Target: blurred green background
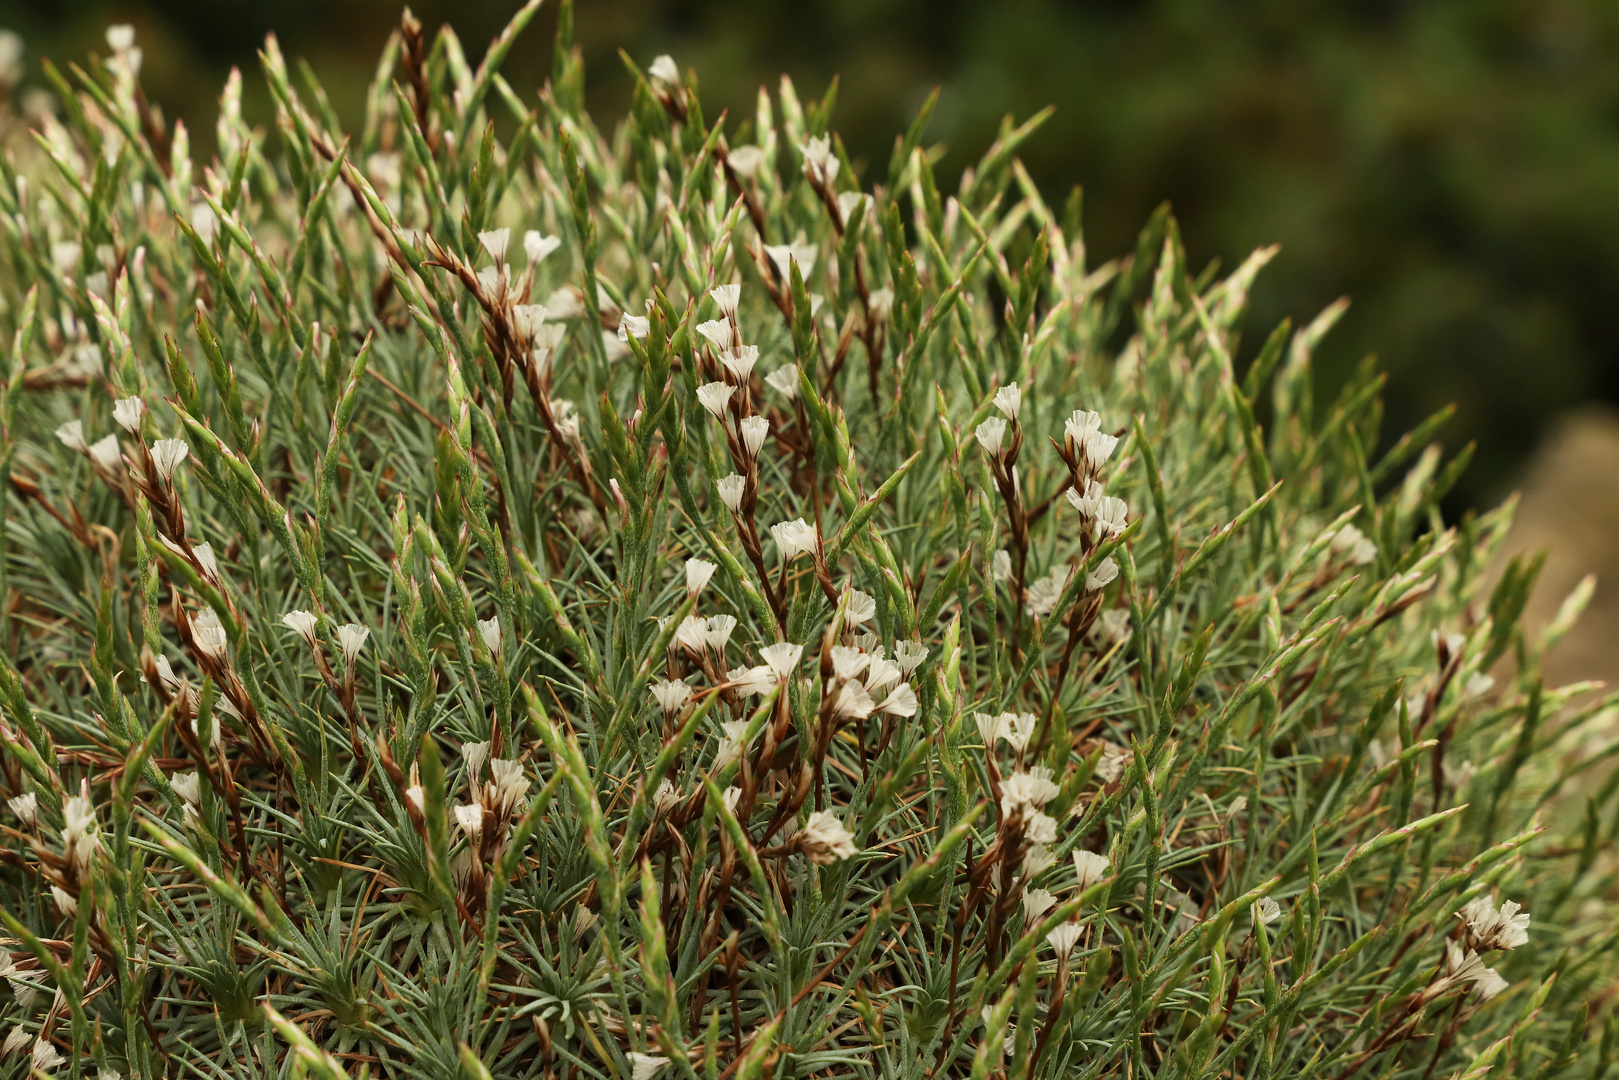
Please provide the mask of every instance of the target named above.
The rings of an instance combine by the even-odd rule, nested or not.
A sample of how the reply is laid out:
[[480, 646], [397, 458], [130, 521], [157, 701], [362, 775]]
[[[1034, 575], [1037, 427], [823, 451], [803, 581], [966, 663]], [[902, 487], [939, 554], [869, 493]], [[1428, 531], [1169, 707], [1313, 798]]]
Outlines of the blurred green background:
[[[1494, 501], [1553, 416], [1584, 401], [1619, 399], [1619, 64], [1619, 4], [1608, 0], [1228, 0], [1224, 2], [1060, 0], [579, 0], [577, 34], [587, 56], [593, 112], [610, 117], [623, 107], [630, 83], [615, 53], [620, 46], [643, 65], [663, 51], [699, 71], [706, 113], [751, 114], [755, 90], [787, 71], [807, 97], [842, 76], [835, 123], [855, 156], [885, 166], [892, 140], [933, 85], [943, 90], [930, 135], [950, 147], [942, 172], [950, 180], [989, 143], [1004, 113], [1022, 118], [1049, 102], [1058, 111], [1023, 155], [1055, 203], [1076, 183], [1085, 187], [1087, 235], [1094, 260], [1123, 252], [1157, 201], [1172, 200], [1194, 262], [1220, 257], [1230, 266], [1255, 246], [1279, 241], [1283, 253], [1261, 279], [1248, 327], [1248, 349], [1284, 314], [1306, 319], [1344, 293], [1355, 303], [1321, 357], [1329, 384], [1374, 350], [1390, 375], [1389, 426], [1407, 427], [1449, 400], [1462, 410], [1444, 435], [1451, 449], [1477, 438], [1480, 456], [1449, 508]], [[256, 74], [256, 48], [273, 27], [289, 55], [306, 57], [351, 119], [399, 9], [387, 0], [163, 0], [111, 4], [78, 0], [0, 0], [0, 22], [28, 39], [29, 80], [38, 83], [38, 57], [83, 58], [113, 21], [136, 24], [149, 97], [187, 121], [199, 150], [208, 152], [218, 89], [231, 65], [245, 69], [250, 119], [270, 118]], [[451, 20], [474, 60], [514, 7], [494, 0], [428, 0], [415, 8], [429, 28]], [[547, 72], [556, 9], [544, 10], [506, 64], [514, 86], [527, 93]]]

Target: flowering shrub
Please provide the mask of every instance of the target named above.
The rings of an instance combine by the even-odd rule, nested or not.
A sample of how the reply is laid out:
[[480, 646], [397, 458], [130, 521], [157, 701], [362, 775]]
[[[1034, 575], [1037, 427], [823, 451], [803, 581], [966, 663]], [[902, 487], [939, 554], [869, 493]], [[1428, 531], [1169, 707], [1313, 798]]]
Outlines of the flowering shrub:
[[1014, 156], [1036, 123], [1007, 129], [948, 197], [936, 186], [924, 108], [885, 166], [856, 167], [828, 129], [833, 100], [802, 103], [786, 79], [748, 121], [706, 120], [694, 80], [665, 56], [635, 75], [632, 114], [607, 135], [581, 110], [583, 73], [564, 4], [551, 81], [526, 98], [497, 71], [534, 2], [473, 68], [447, 27], [430, 40], [408, 12], [384, 53], [360, 132], [344, 132], [312, 77], [292, 75], [271, 37], [261, 58], [277, 111], [273, 132], [247, 125], [236, 73], [221, 98], [217, 158], [202, 169], [142, 93], [133, 33], [114, 27], [109, 56], [57, 79], [61, 100], [3, 175], [5, 561], [3, 693], [5, 1068], [137, 1076], [648, 1077], [1298, 1077], [1601, 1074], [1614, 1050], [1581, 1004], [1611, 990], [1613, 831], [1592, 687], [1543, 688], [1538, 658], [1575, 618], [1588, 588], [1540, 635], [1519, 626], [1532, 564], [1479, 585], [1508, 511], [1445, 525], [1434, 508], [1467, 456], [1444, 461], [1428, 424], [1379, 452], [1376, 376], [1317, 402], [1310, 355], [1341, 309], [1243, 350], [1236, 332], [1263, 250], [1226, 275], [1187, 266], [1173, 220], [1159, 213], [1130, 257], [1093, 265], [1081, 240], [1079, 198], [1054, 213]]

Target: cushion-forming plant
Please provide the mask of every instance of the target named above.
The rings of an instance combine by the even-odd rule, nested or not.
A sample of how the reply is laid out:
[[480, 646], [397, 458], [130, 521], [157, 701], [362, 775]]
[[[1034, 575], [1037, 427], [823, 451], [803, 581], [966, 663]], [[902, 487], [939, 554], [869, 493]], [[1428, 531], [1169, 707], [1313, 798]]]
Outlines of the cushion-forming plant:
[[1238, 333], [1263, 249], [1228, 273], [1189, 266], [1172, 217], [1155, 214], [1132, 255], [1095, 264], [1083, 244], [1079, 195], [1054, 211], [1015, 157], [1041, 118], [1005, 129], [949, 195], [937, 186], [926, 104], [887, 162], [853, 163], [829, 127], [835, 95], [806, 104], [786, 78], [747, 118], [706, 116], [694, 77], [663, 56], [633, 77], [631, 113], [608, 134], [583, 111], [583, 70], [566, 1], [546, 86], [520, 93], [498, 71], [537, 0], [472, 65], [449, 27], [430, 37], [408, 11], [384, 52], [358, 131], [346, 131], [307, 67], [293, 73], [271, 37], [261, 55], [275, 123], [250, 126], [234, 71], [220, 100], [216, 157], [204, 167], [141, 90], [133, 31], [113, 27], [106, 56], [49, 76], [59, 103], [11, 132], [0, 185], [0, 455], [5, 459], [0, 781], [7, 804], [0, 909], [7, 931], [1, 1075], [726, 1078], [1600, 1076], [1612, 1055], [1611, 985], [1614, 793], [1594, 687], [1545, 688], [1539, 658], [1579, 615], [1589, 584], [1535, 633], [1520, 620], [1537, 564], [1516, 560], [1483, 584], [1511, 507], [1446, 524], [1436, 505], [1466, 463], [1432, 442], [1444, 415], [1379, 449], [1379, 380], [1369, 366], [1329, 401], [1312, 384], [1311, 354], [1343, 308], [1248, 343]]

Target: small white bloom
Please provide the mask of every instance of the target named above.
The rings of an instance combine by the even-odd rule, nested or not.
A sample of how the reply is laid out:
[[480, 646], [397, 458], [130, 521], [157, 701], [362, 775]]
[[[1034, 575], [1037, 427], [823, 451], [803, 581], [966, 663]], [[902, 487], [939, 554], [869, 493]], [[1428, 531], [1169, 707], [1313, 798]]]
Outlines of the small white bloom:
[[672, 716], [680, 711], [692, 694], [691, 687], [682, 681], [667, 680], [653, 683], [650, 688], [651, 693], [666, 716]]
[[203, 573], [211, 582], [218, 584], [221, 580], [219, 567], [215, 553], [209, 543], [205, 542], [196, 545], [191, 548], [191, 555], [201, 569]]
[[493, 230], [479, 232], [478, 237], [480, 244], [497, 264], [504, 262], [506, 253], [509, 243], [511, 230], [506, 227]]
[[1087, 438], [1085, 445], [1085, 457], [1091, 469], [1097, 469], [1109, 458], [1120, 440], [1116, 437], [1102, 432], [1096, 432]]
[[697, 656], [707, 648], [708, 634], [708, 622], [703, 616], [691, 615], [682, 620], [676, 630], [675, 643]]
[[868, 654], [852, 647], [839, 645], [832, 648], [831, 655], [835, 676], [840, 679], [852, 679], [865, 669], [871, 658]]
[[[664, 1067], [669, 1064], [669, 1058], [661, 1056], [647, 1054], [631, 1051], [628, 1056], [632, 1067], [632, 1075], [631, 1080], [649, 1080]], [[660, 61], [668, 61], [669, 57], [659, 57]], [[669, 61], [671, 68], [673, 63]]]
[[791, 561], [799, 555], [814, 551], [817, 543], [816, 531], [800, 517], [789, 521], [784, 521], [771, 526], [770, 531], [784, 561]]
[[[716, 304], [724, 318], [729, 320], [735, 319], [738, 308], [741, 286], [738, 282], [719, 286], [711, 290], [709, 294]], [[734, 163], [735, 151], [732, 155]]]
[[654, 813], [659, 816], [663, 816], [669, 812], [682, 801], [682, 795], [670, 779], [664, 778], [660, 783], [653, 797]]
[[874, 694], [901, 679], [902, 673], [898, 664], [884, 658], [879, 648], [871, 657], [864, 684], [869, 692]]
[[1059, 794], [1060, 788], [1052, 780], [1052, 770], [1043, 766], [1035, 766], [1025, 771], [1015, 771], [1003, 781], [1001, 786], [1002, 794], [1000, 803], [1003, 814], [1009, 817], [1017, 813], [1026, 813], [1031, 810], [1039, 810]]
[[1484, 968], [1482, 974], [1474, 981], [1473, 994], [1481, 1003], [1488, 1001], [1508, 988], [1509, 984], [1494, 968]]
[[486, 620], [477, 620], [477, 630], [489, 652], [496, 657], [500, 655], [502, 647], [502, 631], [498, 618], [491, 618]]
[[84, 437], [82, 421], [74, 420], [61, 425], [55, 430], [55, 435], [61, 443], [70, 449], [80, 453], [88, 453], [88, 446]]
[[731, 324], [723, 319], [706, 321], [698, 324], [696, 328], [698, 333], [710, 343], [717, 352], [723, 354], [729, 351], [733, 343], [734, 338]]
[[863, 208], [868, 198], [864, 193], [853, 191], [846, 191], [838, 194], [837, 201], [840, 216], [846, 225], [854, 221], [864, 213]]
[[799, 376], [799, 369], [796, 364], [789, 363], [784, 365], [765, 377], [765, 382], [772, 388], [789, 400], [796, 399], [798, 394]]
[[705, 628], [705, 640], [708, 647], [718, 654], [722, 656], [738, 620], [733, 615], [722, 614], [707, 618]]
[[1094, 775], [1104, 784], [1111, 783], [1121, 777], [1125, 765], [1132, 759], [1132, 751], [1116, 744], [1104, 742], [1101, 755], [1096, 766]]
[[745, 145], [730, 150], [727, 159], [727, 164], [739, 177], [750, 178], [754, 177], [764, 162], [764, 153], [760, 147], [753, 145]]
[[974, 719], [982, 740], [985, 752], [994, 752], [999, 741], [1004, 736], [1004, 718], [1011, 714], [1002, 714], [998, 715], [981, 712], [974, 712]]
[[618, 330], [618, 339], [622, 342], [627, 341], [630, 336], [640, 340], [646, 338], [650, 331], [650, 318], [626, 314], [622, 316]]
[[350, 623], [338, 627], [336, 632], [339, 644], [347, 665], [352, 666], [356, 661], [370, 633], [368, 628], [360, 624]]
[[[34, 1036], [19, 1024], [9, 1031], [4, 1041], [0, 1046], [0, 1054], [8, 1056], [20, 1050], [29, 1043]], [[16, 979], [10, 979], [14, 993], [18, 998], [19, 1002], [23, 1002], [23, 995], [19, 992], [19, 987], [27, 987], [30, 999], [37, 989], [28, 984]]]
[[37, 805], [38, 797], [36, 792], [27, 792], [8, 799], [7, 805], [25, 827], [32, 828], [37, 824]]
[[197, 647], [203, 654], [216, 661], [224, 657], [228, 640], [228, 636], [218, 615], [212, 608], [207, 608], [191, 618], [190, 627], [193, 640]]
[[846, 611], [846, 624], [852, 626], [867, 622], [874, 618], [876, 613], [876, 603], [874, 597], [857, 589], [850, 589], [849, 594], [849, 601]]
[[895, 649], [895, 660], [904, 678], [909, 678], [914, 672], [926, 659], [930, 651], [918, 641], [905, 640], [897, 643]]
[[697, 395], [700, 404], [714, 417], [723, 419], [725, 409], [736, 388], [722, 382], [717, 381], [698, 386]]
[[1055, 609], [1072, 574], [1072, 569], [1065, 564], [1053, 568], [1049, 574], [1036, 580], [1028, 586], [1025, 601], [1025, 608], [1032, 617], [1041, 618], [1051, 614]]
[[1522, 910], [1519, 904], [1513, 901], [1504, 901], [1498, 912], [1490, 895], [1486, 894], [1473, 899], [1456, 915], [1464, 921], [1468, 946], [1480, 952], [1502, 949], [1513, 949], [1527, 943], [1530, 914]]
[[838, 818], [829, 811], [817, 811], [812, 813], [797, 838], [803, 852], [810, 860], [820, 865], [825, 865], [854, 856], [859, 850], [855, 844], [853, 835], [849, 833]]
[[758, 345], [742, 345], [732, 347], [722, 353], [722, 362], [727, 371], [741, 384], [747, 383], [759, 357]]
[[1013, 382], [999, 389], [994, 396], [993, 403], [1003, 414], [1008, 420], [1017, 421], [1020, 412], [1022, 397], [1022, 392], [1017, 383]]
[[723, 736], [716, 750], [716, 758], [713, 768], [716, 772], [735, 759], [741, 751], [743, 745], [742, 740], [748, 727], [748, 721], [744, 720], [722, 722]]
[[1351, 565], [1366, 565], [1376, 560], [1377, 546], [1370, 540], [1354, 525], [1346, 524], [1334, 534], [1330, 543], [1330, 550], [1333, 555], [1345, 557]]
[[745, 450], [750, 458], [757, 458], [761, 450], [769, 431], [769, 421], [765, 417], [755, 415], [742, 420], [738, 426]]
[[806, 174], [819, 183], [825, 185], [830, 185], [835, 179], [840, 169], [841, 162], [832, 150], [830, 136], [812, 137], [802, 149]]
[[1025, 821], [1024, 830], [1026, 839], [1033, 843], [1048, 845], [1056, 842], [1057, 837], [1055, 820], [1042, 812], [1036, 811], [1028, 815]]
[[1463, 687], [1463, 698], [1472, 699], [1481, 697], [1489, 692], [1495, 684], [1493, 677], [1487, 674], [1476, 672], [1468, 678]]
[[728, 787], [723, 794], [722, 797], [726, 807], [734, 816], [742, 794], [741, 789], [736, 787]]
[[1021, 874], [1024, 881], [1029, 881], [1035, 879], [1056, 863], [1056, 859], [1047, 846], [1040, 844], [1031, 844], [1025, 856], [1021, 869]]
[[560, 237], [543, 235], [538, 230], [527, 230], [524, 235], [523, 245], [529, 264], [533, 265], [543, 260], [550, 254], [559, 248], [562, 242]]
[[1119, 571], [1117, 563], [1111, 558], [1106, 558], [1096, 568], [1087, 575], [1085, 587], [1087, 592], [1094, 592], [1104, 587], [1117, 578]]
[[833, 715], [838, 719], [866, 719], [876, 710], [876, 705], [862, 684], [855, 680], [829, 685], [827, 690]]
[[[65, 1059], [53, 1044], [42, 1038], [35, 1041], [31, 1054], [32, 1067], [37, 1071], [48, 1072], [62, 1065]], [[64, 908], [64, 915], [71, 915], [76, 907], [76, 902], [59, 888], [53, 887], [53, 894], [59, 894], [58, 901]], [[62, 905], [62, 897], [66, 897], [70, 904]]]
[[[664, 54], [655, 58], [649, 69], [649, 74], [652, 79], [671, 87], [679, 87], [681, 80], [678, 66], [671, 56]], [[660, 1066], [667, 1063], [667, 1059], [658, 1059]], [[646, 1078], [638, 1074], [634, 1080], [646, 1080]]]
[[1122, 533], [1127, 524], [1128, 506], [1124, 500], [1109, 496], [1103, 496], [1097, 500], [1094, 517], [1095, 525], [1095, 538], [1099, 540], [1112, 539]]
[[105, 39], [109, 47], [120, 54], [132, 47], [135, 39], [135, 28], [129, 24], [116, 24], [108, 27], [105, 33]]
[[114, 470], [121, 463], [121, 451], [116, 435], [109, 434], [88, 447], [88, 453], [93, 462], [103, 470], [108, 471]]
[[879, 324], [887, 322], [891, 312], [894, 296], [892, 289], [885, 287], [871, 292], [869, 296], [868, 312], [872, 321]]
[[1030, 888], [1025, 890], [1022, 899], [1025, 915], [1026, 924], [1032, 925], [1040, 920], [1056, 903], [1056, 898], [1049, 890], [1038, 888]]
[[1008, 712], [1001, 715], [1000, 735], [1016, 753], [1021, 754], [1034, 734], [1038, 718], [1032, 713], [1015, 714]]
[[475, 803], [455, 805], [453, 812], [457, 826], [472, 845], [477, 845], [481, 837], [483, 824], [484, 812], [483, 807]]
[[992, 417], [982, 422], [976, 429], [975, 436], [977, 440], [986, 452], [993, 456], [997, 456], [1001, 453], [1007, 426], [1007, 421], [999, 417]]
[[1084, 929], [1080, 924], [1072, 922], [1064, 922], [1053, 929], [1047, 936], [1047, 940], [1051, 945], [1059, 958], [1067, 958], [1077, 945]]
[[907, 683], [899, 683], [877, 707], [877, 711], [885, 714], [906, 717], [914, 717], [919, 707], [919, 702], [913, 688]]
[[993, 555], [991, 561], [991, 578], [998, 583], [1003, 583], [1010, 580], [1012, 572], [1011, 561], [1009, 553], [1006, 549], [999, 549]]
[[777, 682], [775, 674], [767, 664], [751, 667], [738, 667], [727, 672], [727, 682], [731, 684], [731, 690], [744, 698], [763, 694], [769, 691]]
[[171, 481], [175, 469], [188, 457], [189, 449], [187, 442], [177, 439], [156, 440], [151, 447], [151, 453], [154, 463], [165, 482]]
[[1072, 854], [1078, 880], [1078, 888], [1082, 892], [1103, 878], [1110, 868], [1110, 862], [1105, 856], [1081, 849]]
[[717, 564], [698, 558], [689, 558], [685, 564], [685, 570], [686, 588], [689, 596], [696, 596], [708, 583], [718, 568]]
[[1064, 428], [1066, 439], [1077, 449], [1082, 450], [1090, 436], [1099, 432], [1102, 420], [1100, 414], [1092, 411], [1075, 410], [1065, 422]]
[[802, 646], [786, 642], [779, 642], [760, 649], [760, 656], [770, 668], [772, 672], [778, 680], [786, 680], [798, 663], [803, 651]]
[[732, 474], [717, 481], [716, 486], [720, 497], [725, 506], [733, 513], [738, 513], [745, 486], [745, 478], [738, 474]]
[[1269, 897], [1263, 897], [1257, 903], [1257, 910], [1256, 921], [1258, 925], [1272, 925], [1282, 918], [1282, 909], [1277, 901]]
[[294, 610], [283, 615], [281, 621], [283, 625], [299, 634], [312, 647], [316, 646], [317, 638], [318, 618], [312, 613], [301, 610]]
[[547, 297], [543, 305], [546, 309], [548, 318], [555, 320], [565, 320], [583, 318], [586, 313], [582, 300], [582, 295], [576, 288], [565, 286], [556, 290]]
[[791, 276], [790, 267], [795, 263], [799, 267], [801, 279], [808, 281], [819, 253], [814, 245], [801, 244], [799, 245], [767, 245], [764, 250], [778, 271], [783, 281], [790, 281]]
[[522, 341], [533, 342], [547, 318], [547, 309], [541, 304], [519, 304], [512, 307], [513, 319], [513, 329]]
[[115, 422], [132, 435], [139, 435], [141, 421], [146, 411], [143, 399], [137, 396], [115, 400], [113, 410]]
[[494, 759], [490, 761], [491, 781], [486, 794], [486, 804], [500, 817], [509, 817], [528, 790], [531, 782], [525, 774], [520, 761], [513, 759]]
[[199, 806], [201, 799], [200, 779], [197, 771], [193, 770], [187, 772], [174, 774], [169, 779], [171, 787], [177, 796], [190, 806]]

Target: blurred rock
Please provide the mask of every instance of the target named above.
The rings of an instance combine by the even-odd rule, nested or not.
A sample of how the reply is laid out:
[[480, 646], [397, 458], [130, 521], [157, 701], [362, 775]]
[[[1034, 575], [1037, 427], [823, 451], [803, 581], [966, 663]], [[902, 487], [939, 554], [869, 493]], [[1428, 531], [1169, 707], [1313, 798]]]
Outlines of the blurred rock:
[[1517, 486], [1522, 498], [1501, 560], [1518, 553], [1548, 552], [1546, 563], [1526, 615], [1531, 628], [1543, 627], [1586, 573], [1597, 574], [1597, 585], [1591, 603], [1577, 625], [1546, 659], [1545, 672], [1548, 686], [1592, 678], [1619, 685], [1619, 412], [1607, 406], [1588, 406], [1561, 418], [1529, 460]]

